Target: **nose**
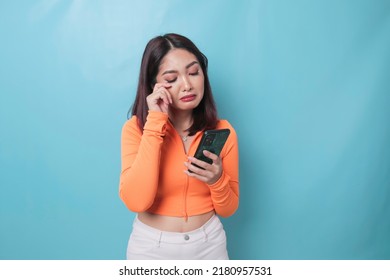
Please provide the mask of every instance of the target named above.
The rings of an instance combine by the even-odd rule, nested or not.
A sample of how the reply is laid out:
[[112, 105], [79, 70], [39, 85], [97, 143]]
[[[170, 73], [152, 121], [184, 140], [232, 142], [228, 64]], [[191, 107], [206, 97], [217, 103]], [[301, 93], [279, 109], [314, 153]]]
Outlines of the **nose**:
[[188, 77], [183, 76], [183, 91], [190, 91], [192, 88], [191, 84], [188, 78]]

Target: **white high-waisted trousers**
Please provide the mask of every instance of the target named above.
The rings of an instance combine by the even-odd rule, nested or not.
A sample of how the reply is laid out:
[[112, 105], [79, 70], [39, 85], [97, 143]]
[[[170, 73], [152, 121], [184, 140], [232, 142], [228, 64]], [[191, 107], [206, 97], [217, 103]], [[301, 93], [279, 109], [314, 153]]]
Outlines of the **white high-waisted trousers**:
[[226, 244], [226, 235], [220, 219], [215, 215], [202, 226], [195, 230], [187, 232], [170, 232], [158, 230], [143, 223], [136, 217], [133, 223], [133, 229], [129, 239], [127, 250], [127, 259], [138, 260], [153, 260], [157, 259], [176, 260], [180, 259], [185, 260], [228, 260], [228, 256]]

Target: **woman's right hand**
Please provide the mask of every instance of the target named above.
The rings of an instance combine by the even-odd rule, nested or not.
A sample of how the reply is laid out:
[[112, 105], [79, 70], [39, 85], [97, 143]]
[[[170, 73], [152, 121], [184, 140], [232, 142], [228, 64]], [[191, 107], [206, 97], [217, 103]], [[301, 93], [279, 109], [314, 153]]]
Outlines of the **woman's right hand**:
[[169, 105], [173, 103], [171, 95], [167, 89], [171, 87], [172, 86], [168, 83], [156, 83], [154, 87], [153, 92], [147, 96], [146, 101], [147, 101], [148, 109], [152, 111], [156, 111], [166, 113], [168, 113], [168, 109]]

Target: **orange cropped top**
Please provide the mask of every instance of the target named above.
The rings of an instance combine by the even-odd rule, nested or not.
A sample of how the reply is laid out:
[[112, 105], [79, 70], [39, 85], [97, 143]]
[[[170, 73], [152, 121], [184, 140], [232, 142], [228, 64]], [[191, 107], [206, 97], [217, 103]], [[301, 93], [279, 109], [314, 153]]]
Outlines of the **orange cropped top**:
[[220, 120], [216, 129], [229, 128], [231, 132], [225, 145], [220, 155], [223, 163], [223, 171], [221, 177], [216, 183], [209, 185], [184, 173], [185, 168], [184, 163], [189, 155], [193, 156], [202, 136], [203, 132], [197, 132], [186, 155], [181, 138], [169, 120], [167, 114], [153, 111], [149, 111], [143, 132], [138, 128], [136, 115], [125, 123], [122, 130], [121, 153], [122, 166], [120, 178], [119, 195], [127, 207], [134, 212], [148, 212], [168, 216], [185, 217], [202, 214], [214, 210], [219, 216], [226, 217], [232, 215], [238, 207], [239, 199], [239, 164], [237, 135], [232, 126], [225, 120]]

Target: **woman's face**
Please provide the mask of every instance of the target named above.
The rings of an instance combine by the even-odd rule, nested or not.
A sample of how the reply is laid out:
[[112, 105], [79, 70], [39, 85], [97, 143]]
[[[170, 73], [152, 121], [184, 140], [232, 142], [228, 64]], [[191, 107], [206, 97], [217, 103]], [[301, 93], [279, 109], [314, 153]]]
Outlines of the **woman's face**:
[[186, 50], [182, 49], [173, 49], [166, 54], [161, 63], [159, 69], [156, 79], [157, 83], [168, 83], [172, 86], [167, 89], [172, 97], [173, 103], [170, 105], [177, 110], [192, 110], [198, 106], [202, 99], [204, 94], [204, 75], [201, 67], [198, 61], [194, 55]]

